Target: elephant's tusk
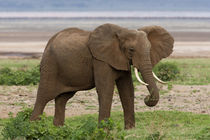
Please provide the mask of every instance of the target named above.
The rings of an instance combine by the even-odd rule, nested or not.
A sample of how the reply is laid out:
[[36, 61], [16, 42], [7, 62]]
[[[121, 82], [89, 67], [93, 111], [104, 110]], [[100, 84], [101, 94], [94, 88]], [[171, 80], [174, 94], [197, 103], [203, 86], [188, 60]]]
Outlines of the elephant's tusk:
[[146, 86], [148, 86], [148, 84], [142, 81], [139, 76], [138, 73], [137, 67], [136, 69], [134, 66], [134, 69], [135, 75], [138, 81], [142, 84]]
[[168, 83], [161, 80], [156, 76], [154, 72], [152, 72], [155, 79], [159, 82], [163, 84], [167, 84]]

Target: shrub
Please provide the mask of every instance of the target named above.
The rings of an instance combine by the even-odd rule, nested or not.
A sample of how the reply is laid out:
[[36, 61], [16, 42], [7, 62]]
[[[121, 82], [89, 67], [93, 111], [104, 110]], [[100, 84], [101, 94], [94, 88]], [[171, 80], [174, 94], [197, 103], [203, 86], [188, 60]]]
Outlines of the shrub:
[[68, 123], [61, 127], [57, 127], [52, 124], [52, 117], [47, 117], [44, 115], [42, 115], [40, 120], [35, 121], [31, 121], [29, 120], [32, 110], [33, 109], [26, 109], [23, 111], [19, 112], [15, 118], [10, 115], [10, 119], [9, 120], [6, 124], [2, 132], [4, 139], [15, 139], [19, 138], [22, 139], [26, 139], [33, 140], [31, 139], [49, 140], [47, 139], [54, 140], [64, 139], [73, 140], [87, 140], [89, 139], [94, 140], [115, 139], [115, 138], [119, 139], [123, 139], [124, 137], [123, 133], [119, 133], [122, 129], [122, 128], [115, 124], [112, 120], [113, 119], [108, 119], [107, 121], [103, 121], [98, 125], [96, 119], [92, 117], [89, 117], [76, 124], [70, 126]]
[[0, 85], [4, 85], [4, 84], [9, 85], [13, 84], [10, 82], [14, 80], [13, 77], [13, 73], [11, 69], [9, 68], [4, 68], [0, 70]]
[[166, 81], [170, 81], [176, 79], [176, 78], [180, 72], [180, 70], [178, 68], [177, 64], [169, 62], [166, 62], [162, 63], [162, 62], [158, 64], [154, 67], [153, 71], [155, 72], [155, 73], [161, 80]]
[[39, 66], [35, 66], [37, 67], [34, 67], [28, 70], [22, 69], [17, 70], [13, 70], [9, 68], [2, 68], [0, 71], [0, 85], [34, 85], [38, 84], [38, 83], [40, 79], [40, 77]]

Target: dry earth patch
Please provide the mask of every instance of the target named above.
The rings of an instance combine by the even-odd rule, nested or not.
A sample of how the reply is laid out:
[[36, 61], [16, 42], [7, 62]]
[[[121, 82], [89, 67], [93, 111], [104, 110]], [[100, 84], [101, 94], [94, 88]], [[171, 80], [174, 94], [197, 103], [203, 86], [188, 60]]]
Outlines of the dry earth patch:
[[[171, 89], [166, 85], [158, 85], [159, 87], [161, 96], [158, 105], [152, 108], [146, 106], [143, 100], [146, 95], [149, 94], [147, 89], [143, 86], [137, 86], [135, 93], [135, 111], [138, 112], [158, 110], [173, 110], [198, 113], [210, 114], [210, 85], [173, 85]], [[0, 118], [7, 118], [10, 111], [15, 114], [19, 111], [24, 107], [33, 107], [36, 98], [37, 86], [0, 86]], [[66, 116], [68, 117], [72, 116], [76, 116], [84, 114], [97, 113], [98, 111], [98, 98], [94, 88], [93, 90], [76, 92], [78, 93], [68, 101], [66, 108]], [[122, 111], [121, 103], [116, 89], [115, 91], [112, 106], [112, 111]], [[50, 101], [46, 106], [45, 111], [47, 115], [54, 115], [54, 101]]]

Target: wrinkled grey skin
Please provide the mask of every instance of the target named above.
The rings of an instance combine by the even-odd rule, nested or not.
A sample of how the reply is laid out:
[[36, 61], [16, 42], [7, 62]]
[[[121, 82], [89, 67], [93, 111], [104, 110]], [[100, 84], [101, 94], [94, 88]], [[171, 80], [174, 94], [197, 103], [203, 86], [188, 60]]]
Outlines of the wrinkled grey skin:
[[125, 128], [127, 129], [135, 127], [134, 108], [134, 89], [132, 81], [130, 66], [132, 65], [138, 69], [141, 73], [144, 81], [149, 84], [147, 87], [150, 94], [144, 99], [147, 106], [155, 106], [159, 99], [159, 92], [152, 74], [152, 67], [163, 58], [168, 56], [172, 52], [173, 44], [173, 38], [163, 28], [156, 26], [146, 27], [138, 30], [138, 32], [134, 30], [130, 30], [111, 24], [105, 24], [100, 26], [91, 32], [86, 31], [75, 28], [70, 28], [62, 31], [53, 36], [49, 41], [46, 47], [41, 61], [40, 70], [41, 70], [40, 81], [35, 106], [30, 120], [34, 120], [39, 119], [39, 115], [42, 114], [45, 106], [50, 100], [55, 99], [55, 106], [54, 125], [58, 126], [64, 124], [66, 103], [70, 98], [74, 96], [77, 91], [86, 90], [96, 87], [99, 101], [99, 122], [110, 117], [110, 113], [114, 87], [115, 83], [117, 86], [122, 104], [124, 113]]

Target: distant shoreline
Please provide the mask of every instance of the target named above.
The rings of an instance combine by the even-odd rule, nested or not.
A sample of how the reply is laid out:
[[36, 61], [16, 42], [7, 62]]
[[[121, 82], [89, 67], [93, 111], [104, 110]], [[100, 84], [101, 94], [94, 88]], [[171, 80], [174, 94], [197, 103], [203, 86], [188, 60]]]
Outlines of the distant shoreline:
[[[39, 31], [29, 30], [31, 31], [13, 32], [1, 32], [0, 37], [0, 59], [9, 58], [9, 59], [13, 58], [17, 59], [28, 58], [40, 58], [48, 41], [56, 32], [54, 31]], [[176, 32], [170, 32], [174, 38], [175, 40], [175, 45], [173, 54], [169, 57], [176, 58], [195, 58], [193, 57], [200, 58], [198, 57], [205, 58], [210, 58], [210, 32], [196, 32], [192, 31], [186, 32], [174, 31]]]
[[[45, 31], [41, 32], [42, 31], [23, 31], [21, 32], [0, 32], [0, 43], [3, 42], [47, 42], [53, 35], [57, 33], [58, 32], [48, 31], [50, 32]], [[186, 31], [172, 31], [174, 32], [170, 32], [175, 39], [175, 41], [190, 42], [190, 41], [199, 42], [209, 42], [210, 40], [210, 32], [204, 32]]]
[[[27, 59], [36, 58], [36, 59], [41, 57], [45, 47], [47, 43], [48, 42], [45, 41], [41, 42], [5, 42], [1, 43], [0, 41], [0, 59]], [[176, 41], [174, 45], [174, 50], [171, 56], [169, 57], [174, 58], [210, 58], [210, 41], [208, 42], [194, 42], [192, 41], [188, 42], [184, 41], [186, 42], [179, 41], [181, 42]]]

